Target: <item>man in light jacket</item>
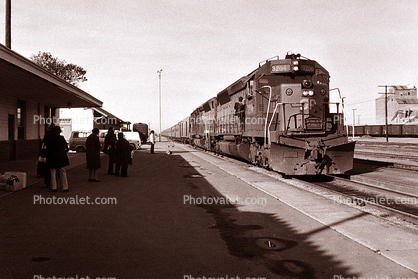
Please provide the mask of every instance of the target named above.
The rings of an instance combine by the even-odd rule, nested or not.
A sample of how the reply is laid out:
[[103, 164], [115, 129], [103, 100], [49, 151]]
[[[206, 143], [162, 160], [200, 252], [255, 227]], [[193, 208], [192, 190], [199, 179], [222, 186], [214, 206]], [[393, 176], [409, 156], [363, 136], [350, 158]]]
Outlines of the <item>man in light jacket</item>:
[[150, 153], [154, 154], [155, 137], [155, 134], [153, 130], [151, 130], [149, 138], [151, 145], [151, 149]]

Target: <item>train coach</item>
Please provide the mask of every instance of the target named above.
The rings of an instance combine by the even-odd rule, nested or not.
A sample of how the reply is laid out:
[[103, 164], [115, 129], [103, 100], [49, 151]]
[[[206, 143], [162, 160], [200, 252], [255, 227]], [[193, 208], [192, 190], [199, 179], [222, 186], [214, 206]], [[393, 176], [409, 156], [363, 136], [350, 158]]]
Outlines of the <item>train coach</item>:
[[[192, 112], [187, 122], [189, 128], [187, 137], [192, 144], [217, 153], [231, 155], [287, 175], [341, 174], [352, 169], [355, 142], [350, 142], [344, 129], [343, 116], [340, 104], [330, 102], [329, 89], [329, 72], [315, 61], [303, 57], [299, 54], [289, 54], [283, 59], [270, 59], [261, 63], [257, 69], [233, 83]], [[178, 124], [173, 127], [175, 137], [182, 136], [177, 131], [182, 127]]]
[[[414, 124], [388, 124], [388, 136], [393, 137], [418, 137], [418, 125]], [[355, 136], [371, 136], [382, 137], [386, 136], [386, 125], [359, 125], [354, 127], [354, 132]], [[349, 135], [353, 134], [353, 126], [347, 126]]]
[[184, 143], [190, 143], [189, 136], [190, 138], [190, 117], [186, 117], [186, 118], [182, 120], [175, 125], [166, 130], [162, 131], [162, 136], [172, 139], [172, 140]]

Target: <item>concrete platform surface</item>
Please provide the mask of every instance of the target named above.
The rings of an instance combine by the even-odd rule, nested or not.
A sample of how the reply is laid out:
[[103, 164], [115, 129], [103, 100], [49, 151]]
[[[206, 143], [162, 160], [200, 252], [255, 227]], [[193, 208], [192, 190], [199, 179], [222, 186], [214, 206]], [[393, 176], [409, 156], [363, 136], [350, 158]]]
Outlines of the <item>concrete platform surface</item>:
[[156, 143], [156, 154], [149, 154], [147, 148], [136, 152], [126, 178], [106, 175], [107, 156], [102, 156], [102, 167], [99, 171], [100, 182], [87, 182], [87, 172], [80, 156], [78, 165], [68, 170], [70, 193], [53, 192], [43, 187], [42, 181], [36, 182], [26, 189], [0, 198], [0, 279], [53, 277], [96, 278], [272, 278], [417, 278], [418, 274], [413, 271], [417, 261], [416, 232], [391, 225], [344, 205], [331, 203], [325, 199], [243, 166], [176, 144], [171, 155], [166, 155], [167, 143]]

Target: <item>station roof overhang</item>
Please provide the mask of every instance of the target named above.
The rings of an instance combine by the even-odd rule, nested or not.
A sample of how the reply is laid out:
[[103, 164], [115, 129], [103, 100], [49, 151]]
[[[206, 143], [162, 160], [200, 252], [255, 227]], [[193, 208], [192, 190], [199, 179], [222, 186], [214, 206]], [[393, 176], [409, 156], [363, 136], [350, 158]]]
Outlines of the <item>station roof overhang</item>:
[[100, 107], [104, 103], [84, 91], [49, 72], [28, 59], [4, 46], [0, 43], [0, 95], [6, 95], [16, 97], [23, 100], [32, 100], [49, 106], [58, 108], [91, 107]]
[[120, 124], [130, 124], [130, 122], [123, 121], [123, 120], [108, 112], [102, 108], [96, 107], [92, 107], [92, 109], [94, 113], [94, 117], [102, 118], [100, 117], [116, 119]]

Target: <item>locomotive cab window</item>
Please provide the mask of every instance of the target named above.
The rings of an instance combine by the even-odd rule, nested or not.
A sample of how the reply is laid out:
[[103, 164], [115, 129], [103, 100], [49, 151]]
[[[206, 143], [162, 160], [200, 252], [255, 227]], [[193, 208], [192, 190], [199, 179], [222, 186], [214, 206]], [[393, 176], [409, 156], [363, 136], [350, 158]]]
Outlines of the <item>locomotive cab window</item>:
[[327, 74], [323, 73], [318, 73], [317, 75], [316, 73], [316, 78], [317, 84], [329, 84], [329, 76]]

